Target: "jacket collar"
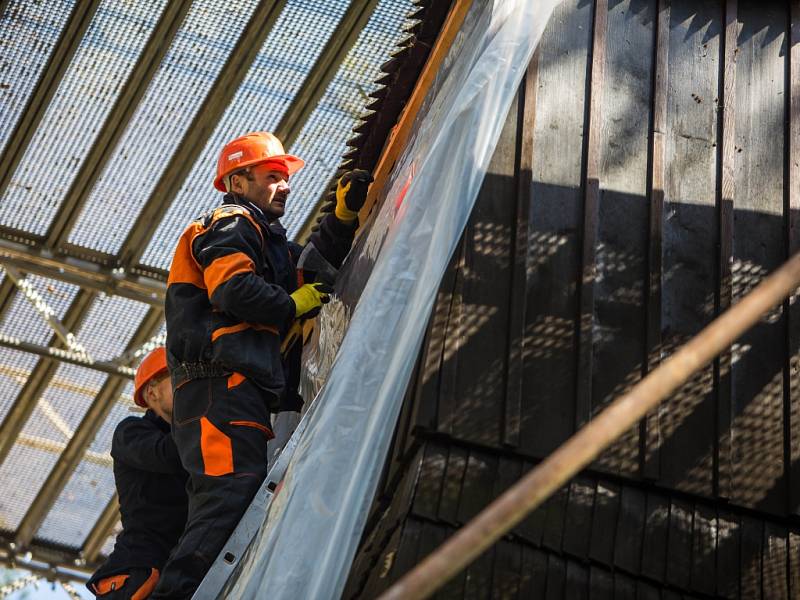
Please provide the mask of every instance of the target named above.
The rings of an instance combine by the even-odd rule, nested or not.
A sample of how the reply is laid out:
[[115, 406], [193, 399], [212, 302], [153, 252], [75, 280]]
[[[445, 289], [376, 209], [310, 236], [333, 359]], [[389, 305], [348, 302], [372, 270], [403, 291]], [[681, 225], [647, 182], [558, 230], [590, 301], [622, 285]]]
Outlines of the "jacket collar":
[[287, 230], [283, 227], [279, 219], [270, 222], [262, 210], [254, 204], [231, 193], [226, 193], [223, 198], [223, 204], [233, 204], [244, 207], [251, 211], [261, 226], [270, 233], [286, 238], [286, 234]]
[[168, 433], [171, 429], [170, 424], [157, 415], [152, 409], [147, 409], [143, 417], [144, 419], [152, 422], [158, 426], [161, 430]]

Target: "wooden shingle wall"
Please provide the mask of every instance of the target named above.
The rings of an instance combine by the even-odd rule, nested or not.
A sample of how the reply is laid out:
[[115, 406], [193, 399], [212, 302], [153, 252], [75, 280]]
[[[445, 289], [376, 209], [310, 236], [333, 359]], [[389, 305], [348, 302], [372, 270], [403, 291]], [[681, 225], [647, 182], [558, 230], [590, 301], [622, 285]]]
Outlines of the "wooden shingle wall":
[[[518, 598], [522, 599], [637, 598], [668, 599], [677, 598], [786, 599], [799, 597], [797, 558], [800, 551], [800, 530], [781, 521], [691, 495], [642, 485], [619, 478], [586, 473], [550, 499], [438, 593], [439, 598]], [[417, 451], [404, 481], [394, 489], [393, 510], [383, 516], [372, 531], [356, 561], [345, 598], [373, 598], [434, 549], [489, 502], [533, 466], [531, 461], [506, 453], [430, 439]], [[396, 511], [399, 503], [406, 504], [402, 516]]]
[[[556, 10], [513, 105], [473, 215], [441, 285], [382, 489], [348, 588], [350, 595], [371, 598], [565, 439], [799, 249], [797, 219], [800, 208], [800, 1], [678, 0], [566, 0]], [[800, 348], [800, 313], [794, 300], [774, 312], [620, 440], [585, 473], [450, 585], [442, 597], [583, 598], [675, 598], [684, 597], [777, 598], [800, 597], [800, 431], [797, 359]]]
[[[792, 227], [790, 169], [791, 151], [790, 68], [787, 39], [790, 11], [784, 3], [611, 0], [601, 20], [592, 2], [566, 1], [555, 13], [509, 118], [473, 216], [442, 286], [426, 350], [420, 425], [465, 441], [514, 449], [524, 455], [541, 458], [734, 302], [788, 257]], [[800, 432], [791, 408], [798, 406], [792, 358], [797, 354], [797, 320], [784, 308], [769, 315], [716, 364], [707, 368], [599, 460], [595, 468], [778, 515], [795, 513], [800, 479], [790, 485], [792, 442]], [[726, 50], [726, 19], [739, 19], [737, 45]]]

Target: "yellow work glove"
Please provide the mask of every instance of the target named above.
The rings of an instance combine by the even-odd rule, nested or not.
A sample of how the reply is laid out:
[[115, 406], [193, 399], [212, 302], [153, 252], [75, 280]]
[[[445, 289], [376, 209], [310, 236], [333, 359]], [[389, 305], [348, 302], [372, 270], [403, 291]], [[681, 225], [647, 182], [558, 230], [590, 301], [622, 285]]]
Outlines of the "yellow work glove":
[[369, 186], [373, 179], [372, 175], [368, 171], [361, 169], [346, 172], [337, 182], [335, 215], [341, 221], [347, 223], [352, 223], [358, 217], [358, 213], [365, 203]]
[[331, 287], [321, 283], [304, 284], [290, 295], [295, 304], [295, 317], [303, 316], [329, 302], [329, 295], [332, 291]]

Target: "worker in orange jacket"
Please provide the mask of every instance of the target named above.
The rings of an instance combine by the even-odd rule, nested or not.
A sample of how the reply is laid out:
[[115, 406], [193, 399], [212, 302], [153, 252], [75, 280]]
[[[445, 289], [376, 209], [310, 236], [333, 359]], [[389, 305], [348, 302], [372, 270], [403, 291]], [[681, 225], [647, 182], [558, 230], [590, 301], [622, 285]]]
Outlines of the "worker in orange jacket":
[[114, 477], [119, 500], [122, 531], [117, 537], [112, 553], [87, 583], [87, 589], [103, 600], [138, 600], [146, 598], [155, 587], [160, 571], [183, 531], [188, 508], [186, 488], [187, 474], [182, 467], [176, 447], [170, 433], [173, 396], [168, 372], [165, 347], [159, 347], [146, 355], [135, 374], [134, 402], [147, 410], [144, 415], [127, 417], [118, 424], [113, 435], [111, 453], [114, 463]]
[[[185, 531], [165, 567], [152, 598], [190, 598], [252, 500], [267, 472], [267, 440], [273, 437], [269, 414], [290, 406], [299, 411], [297, 387], [300, 365], [300, 349], [283, 356], [280, 345], [296, 320], [317, 313], [332, 290], [319, 283], [298, 283], [297, 262], [303, 248], [288, 240], [279, 219], [285, 212], [290, 190], [288, 180], [305, 162], [285, 152], [279, 139], [267, 132], [254, 132], [229, 142], [220, 153], [214, 187], [225, 194], [222, 205], [202, 215], [185, 229], [178, 242], [169, 272], [165, 309], [167, 325], [167, 352], [174, 393], [173, 433], [183, 465], [190, 474], [190, 508]], [[371, 177], [365, 171], [352, 171], [339, 180], [335, 213], [327, 215], [310, 241], [333, 268], [338, 268], [349, 251]]]

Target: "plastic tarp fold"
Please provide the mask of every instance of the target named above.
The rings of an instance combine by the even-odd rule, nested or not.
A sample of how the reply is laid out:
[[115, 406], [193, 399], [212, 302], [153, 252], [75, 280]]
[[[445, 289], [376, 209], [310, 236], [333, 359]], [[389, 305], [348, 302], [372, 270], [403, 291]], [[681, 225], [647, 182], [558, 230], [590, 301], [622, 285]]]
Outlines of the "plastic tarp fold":
[[362, 252], [373, 254], [374, 268], [361, 293], [310, 420], [291, 461], [281, 490], [274, 500], [267, 519], [225, 595], [229, 598], [313, 599], [338, 598], [342, 592], [380, 476], [439, 283], [472, 210], [509, 109], [544, 28], [558, 0], [475, 0], [431, 91], [426, 110], [415, 125], [416, 131], [396, 164], [386, 196], [397, 201], [384, 203], [377, 218], [383, 220], [383, 230], [361, 247]]

